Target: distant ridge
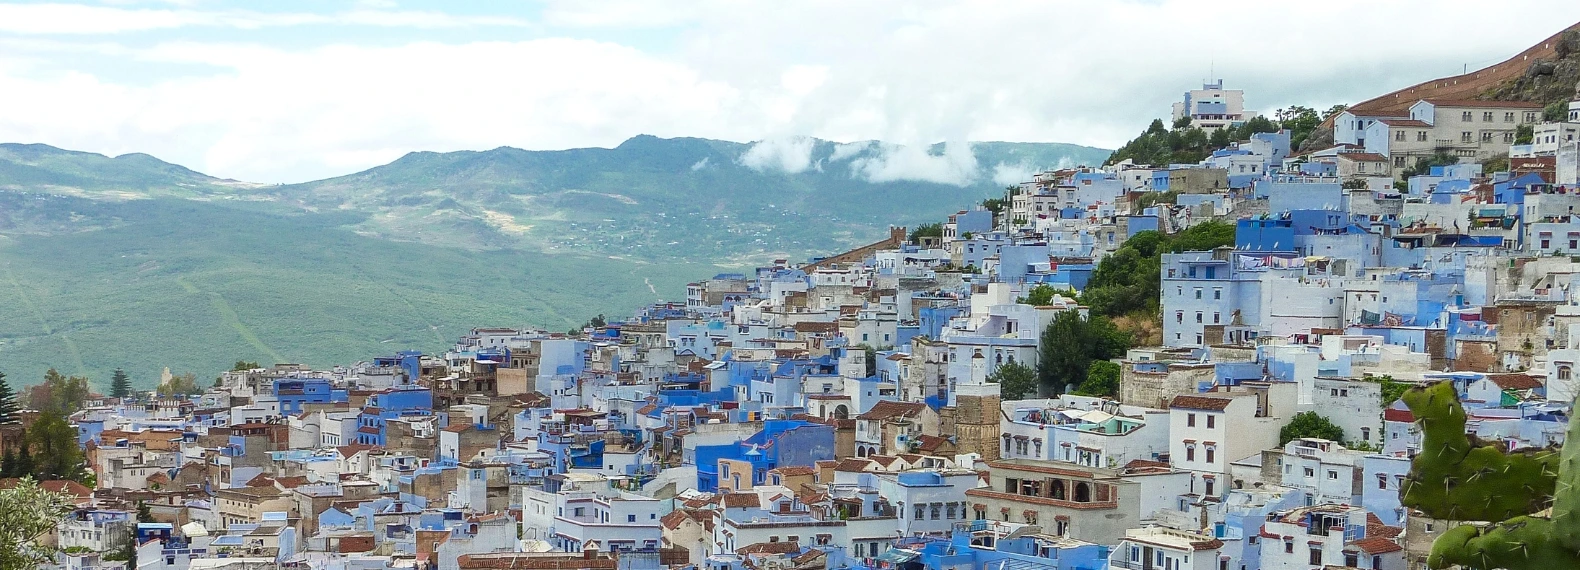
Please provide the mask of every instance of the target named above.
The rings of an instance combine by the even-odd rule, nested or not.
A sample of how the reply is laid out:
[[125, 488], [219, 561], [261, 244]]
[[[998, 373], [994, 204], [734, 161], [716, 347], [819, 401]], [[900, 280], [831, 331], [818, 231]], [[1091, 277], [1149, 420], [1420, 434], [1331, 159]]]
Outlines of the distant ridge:
[[[1552, 61], [1558, 59], [1557, 47], [1566, 31], [1580, 30], [1580, 21], [1561, 30], [1529, 48], [1500, 63], [1464, 74], [1435, 79], [1401, 89], [1351, 105], [1349, 110], [1376, 113], [1395, 113], [1406, 116], [1408, 107], [1422, 99], [1437, 99], [1470, 100], [1487, 98], [1488, 92], [1506, 83], [1517, 80], [1526, 74], [1531, 64], [1539, 60]], [[1497, 97], [1501, 99], [1515, 99], [1508, 97]]]

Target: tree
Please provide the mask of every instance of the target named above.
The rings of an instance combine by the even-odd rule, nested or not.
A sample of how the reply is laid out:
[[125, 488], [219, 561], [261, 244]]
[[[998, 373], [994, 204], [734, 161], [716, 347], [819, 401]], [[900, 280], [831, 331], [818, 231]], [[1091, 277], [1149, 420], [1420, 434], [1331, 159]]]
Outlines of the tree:
[[151, 523], [156, 522], [151, 513], [151, 510], [148, 504], [144, 501], [139, 501], [137, 506], [136, 517], [137, 522], [142, 523]]
[[156, 393], [160, 396], [164, 397], [181, 396], [201, 393], [202, 389], [197, 386], [195, 375], [191, 373], [186, 373], [178, 375], [173, 375], [169, 381], [162, 384], [156, 388]]
[[1213, 131], [1209, 138], [1209, 144], [1215, 148], [1223, 148], [1234, 142], [1228, 128], [1220, 128]]
[[30, 449], [24, 436], [23, 443], [16, 455], [15, 461], [9, 476], [16, 477], [32, 476], [35, 466]]
[[1567, 120], [1568, 108], [1568, 103], [1565, 101], [1556, 101], [1544, 107], [1543, 114], [1543, 120], [1546, 122], [1560, 122]]
[[28, 430], [26, 440], [36, 454], [33, 473], [43, 480], [70, 479], [80, 482], [86, 479], [87, 473], [84, 464], [83, 454], [78, 444], [76, 430], [69, 425], [64, 416], [54, 411], [44, 411]]
[[1012, 362], [998, 366], [988, 377], [987, 381], [999, 384], [1001, 397], [1004, 400], [1020, 400], [1037, 394], [1037, 373], [1033, 368], [1019, 362]]
[[112, 377], [110, 395], [116, 398], [121, 398], [130, 397], [132, 390], [130, 380], [123, 369], [118, 368], [113, 371]]
[[262, 368], [262, 367], [258, 362], [252, 361], [246, 361], [238, 360], [230, 371], [244, 371]]
[[1091, 364], [1095, 360], [1105, 360], [1122, 355], [1130, 346], [1130, 335], [1117, 329], [1109, 319], [1100, 315], [1093, 315], [1084, 319], [1077, 311], [1071, 310], [1058, 314], [1042, 334], [1040, 341], [1038, 375], [1039, 382], [1049, 394], [1061, 394], [1067, 385], [1079, 386], [1086, 381]]
[[66, 377], [53, 368], [46, 370], [44, 382], [29, 389], [28, 394], [29, 406], [40, 411], [54, 411], [65, 415], [80, 409], [87, 398], [89, 392], [87, 378], [78, 376]]
[[1280, 429], [1280, 446], [1298, 438], [1318, 438], [1338, 442], [1343, 442], [1343, 430], [1325, 417], [1311, 411], [1296, 414], [1291, 422]]
[[9, 478], [18, 476], [15, 471], [16, 467], [16, 454], [14, 449], [8, 448], [4, 453], [3, 457], [0, 457], [0, 478]]
[[1534, 126], [1527, 124], [1516, 125], [1514, 144], [1519, 145], [1532, 144], [1534, 136]]
[[1154, 119], [1149, 125], [1148, 129], [1143, 134], [1163, 134], [1167, 132], [1167, 129], [1161, 120], [1162, 119]]
[[18, 416], [19, 409], [16, 394], [6, 381], [4, 372], [0, 372], [0, 425], [17, 423], [21, 420]]
[[943, 228], [941, 223], [930, 223], [923, 224], [912, 230], [908, 240], [914, 245], [921, 245], [921, 238], [942, 238], [943, 232]]
[[1342, 104], [1335, 104], [1322, 114], [1322, 119], [1325, 120], [1331, 118], [1348, 109], [1348, 105]]
[[60, 521], [72, 509], [72, 499], [66, 495], [50, 492], [39, 487], [32, 478], [23, 478], [15, 486], [0, 491], [0, 570], [19, 570], [43, 567], [53, 561], [54, 549], [43, 545], [42, 537], [55, 529]]
[[1114, 397], [1118, 394], [1122, 369], [1120, 365], [1107, 360], [1098, 360], [1092, 362], [1088, 368], [1087, 377], [1074, 392], [1079, 395], [1089, 396]]
[[[1187, 115], [1174, 120], [1172, 126], [1173, 130], [1179, 130], [1189, 128], [1193, 122], [1191, 117]], [[1160, 122], [1161, 120], [1155, 122]]]
[[594, 328], [601, 328], [607, 326], [606, 318], [604, 314], [598, 314], [590, 320], [590, 325]]
[[1045, 283], [1041, 283], [1034, 286], [1028, 291], [1026, 296], [1017, 299], [1016, 303], [1037, 306], [1046, 306], [1051, 304], [1055, 297], [1059, 295], [1060, 290], [1052, 286]]

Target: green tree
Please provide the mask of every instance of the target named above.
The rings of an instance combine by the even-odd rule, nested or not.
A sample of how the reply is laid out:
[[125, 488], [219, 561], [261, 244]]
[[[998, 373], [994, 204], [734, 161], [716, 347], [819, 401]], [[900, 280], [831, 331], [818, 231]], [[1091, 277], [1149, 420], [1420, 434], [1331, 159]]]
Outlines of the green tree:
[[1372, 379], [1380, 384], [1380, 403], [1383, 408], [1387, 408], [1402, 398], [1405, 393], [1412, 387], [1412, 384], [1396, 381], [1390, 376], [1385, 375]]
[[1543, 114], [1543, 120], [1547, 122], [1558, 122], [1567, 120], [1568, 108], [1568, 101], [1556, 101], [1544, 107]]
[[121, 398], [130, 397], [132, 390], [130, 381], [125, 371], [121, 368], [116, 368], [112, 375], [110, 395], [116, 398]]
[[1322, 119], [1325, 120], [1330, 119], [1348, 109], [1348, 105], [1344, 104], [1335, 104], [1322, 114]]
[[993, 373], [989, 375], [988, 381], [999, 384], [1001, 397], [1004, 400], [1018, 400], [1037, 395], [1037, 372], [1029, 366], [1018, 362], [1012, 362], [998, 366]]
[[81, 482], [86, 479], [88, 474], [84, 466], [83, 454], [78, 444], [76, 430], [70, 426], [63, 415], [53, 411], [44, 411], [28, 430], [26, 439], [35, 453], [33, 471], [41, 480], [69, 479]]
[[1091, 363], [1088, 369], [1086, 380], [1073, 392], [1078, 395], [1089, 396], [1114, 397], [1118, 394], [1122, 369], [1119, 364], [1106, 360], [1098, 360]]
[[30, 447], [26, 442], [25, 436], [22, 444], [16, 455], [15, 461], [11, 470], [10, 476], [15, 477], [21, 477], [32, 476], [34, 471], [35, 465]]
[[1085, 382], [1092, 362], [1096, 360], [1105, 360], [1123, 355], [1130, 345], [1130, 334], [1118, 330], [1109, 319], [1100, 315], [1093, 315], [1084, 319], [1077, 311], [1069, 310], [1058, 314], [1041, 335], [1039, 352], [1038, 379], [1047, 394], [1061, 394], [1067, 386], [1078, 386]]
[[[1191, 127], [1192, 121], [1191, 117], [1187, 116], [1183, 116], [1174, 120], [1172, 124], [1172, 130], [1183, 130]], [[1159, 123], [1162, 121], [1154, 121]]]
[[1051, 304], [1056, 296], [1060, 294], [1061, 290], [1045, 283], [1041, 283], [1034, 286], [1028, 291], [1026, 296], [1018, 298], [1016, 302], [1020, 304], [1025, 304], [1035, 306], [1046, 306]]
[[1149, 125], [1149, 126], [1143, 134], [1156, 135], [1166, 134], [1167, 129], [1161, 119], [1154, 119]]
[[230, 371], [244, 371], [262, 368], [262, 367], [258, 362], [238, 360]]
[[14, 449], [7, 448], [0, 460], [0, 478], [9, 478], [18, 476], [16, 472], [16, 454]]
[[88, 382], [85, 377], [63, 375], [54, 368], [46, 370], [44, 382], [29, 389], [28, 398], [30, 407], [42, 411], [54, 411], [63, 415], [81, 409], [89, 393]]
[[605, 327], [607, 323], [605, 315], [600, 313], [591, 319], [590, 322], [591, 326], [595, 328], [600, 328]]
[[149, 505], [144, 501], [139, 501], [137, 506], [136, 515], [137, 522], [142, 523], [150, 523], [157, 522], [153, 517]]
[[53, 562], [54, 549], [43, 545], [42, 537], [55, 529], [60, 521], [72, 508], [72, 499], [66, 495], [50, 492], [39, 487], [32, 478], [24, 478], [10, 489], [0, 490], [0, 570], [20, 570], [38, 568]]
[[1296, 414], [1291, 422], [1280, 429], [1280, 446], [1298, 438], [1318, 438], [1338, 442], [1343, 442], [1343, 432], [1342, 428], [1334, 424], [1327, 418], [1311, 411]]
[[1516, 125], [1514, 144], [1520, 145], [1531, 144], [1534, 137], [1534, 126], [1527, 124]]
[[915, 245], [921, 244], [921, 238], [928, 237], [941, 239], [943, 234], [943, 227], [941, 223], [930, 223], [923, 224], [913, 229], [909, 237], [909, 241]]
[[167, 382], [163, 383], [156, 388], [156, 393], [160, 396], [165, 397], [182, 396], [201, 393], [202, 389], [197, 385], [195, 375], [191, 373], [186, 373], [175, 375]]
[[5, 374], [0, 371], [0, 425], [17, 423], [21, 420], [18, 416], [19, 406], [16, 393], [9, 385], [5, 378]]
[[1234, 142], [1230, 130], [1225, 128], [1220, 128], [1213, 131], [1209, 138], [1209, 144], [1214, 148], [1224, 148]]

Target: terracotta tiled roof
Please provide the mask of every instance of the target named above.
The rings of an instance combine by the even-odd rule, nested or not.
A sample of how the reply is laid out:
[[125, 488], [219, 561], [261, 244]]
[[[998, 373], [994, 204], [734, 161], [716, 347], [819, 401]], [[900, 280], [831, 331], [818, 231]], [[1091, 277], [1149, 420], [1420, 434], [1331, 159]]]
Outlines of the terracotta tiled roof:
[[1229, 398], [1187, 395], [1181, 396], [1176, 396], [1170, 403], [1168, 407], [1173, 408], [1218, 411], [1224, 411], [1233, 400]]
[[1404, 549], [1401, 546], [1389, 538], [1377, 537], [1369, 537], [1351, 542], [1352, 545], [1367, 553], [1374, 554], [1378, 554], [1396, 552]]
[[907, 418], [916, 417], [927, 407], [925, 403], [917, 402], [886, 401], [878, 401], [873, 407], [866, 412], [856, 417], [861, 420], [884, 420], [896, 418]]
[[866, 471], [868, 467], [873, 463], [870, 460], [861, 458], [850, 458], [838, 462], [834, 467], [834, 471], [855, 472], [861, 472]]
[[1387, 162], [1388, 158], [1382, 155], [1374, 153], [1340, 153], [1337, 158], [1361, 162]]
[[815, 474], [815, 470], [810, 466], [785, 466], [770, 470], [770, 473], [777, 473], [783, 476], [805, 476]]
[[1429, 128], [1433, 126], [1420, 120], [1406, 119], [1383, 119], [1378, 121], [1379, 122], [1389, 126], [1398, 127], [1423, 128]]
[[1542, 383], [1535, 378], [1529, 375], [1521, 373], [1513, 373], [1511, 374], [1488, 374], [1487, 379], [1491, 381], [1503, 389], [1510, 390], [1525, 390], [1534, 389], [1542, 387]]
[[1383, 421], [1394, 422], [1415, 423], [1415, 414], [1410, 413], [1410, 410], [1397, 410], [1389, 408], [1383, 411]]
[[342, 457], [349, 458], [360, 452], [375, 449], [375, 446], [363, 444], [350, 444], [352, 445], [341, 446], [336, 448], [339, 453]]
[[755, 493], [726, 493], [719, 495], [718, 499], [725, 508], [755, 508], [760, 507], [760, 503], [759, 496]]
[[749, 554], [791, 554], [799, 552], [800, 548], [798, 544], [794, 542], [760, 542], [737, 549], [735, 553], [744, 555]]

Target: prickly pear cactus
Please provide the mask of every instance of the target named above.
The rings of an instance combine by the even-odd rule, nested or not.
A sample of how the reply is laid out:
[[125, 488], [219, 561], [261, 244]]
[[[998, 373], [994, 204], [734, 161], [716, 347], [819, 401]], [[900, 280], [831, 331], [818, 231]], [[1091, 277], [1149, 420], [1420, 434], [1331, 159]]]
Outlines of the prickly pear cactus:
[[[1464, 433], [1465, 415], [1451, 384], [1445, 383], [1413, 389], [1403, 397], [1423, 426], [1423, 450], [1416, 458], [1401, 501], [1435, 518], [1454, 520], [1503, 520], [1492, 524], [1461, 525], [1445, 532], [1434, 542], [1427, 565], [1435, 570], [1457, 566], [1482, 569], [1537, 570], [1580, 567], [1580, 495], [1580, 444], [1568, 446], [1566, 442], [1580, 442], [1580, 422], [1571, 421], [1562, 452], [1544, 451], [1507, 455], [1492, 446], [1478, 445]], [[1547, 518], [1527, 515], [1544, 509], [1551, 503], [1553, 513]], [[1496, 518], [1497, 513], [1513, 513]]]
[[1401, 502], [1434, 518], [1458, 521], [1497, 521], [1546, 509], [1552, 498], [1558, 469], [1558, 454], [1550, 449], [1507, 454], [1494, 446], [1473, 441], [1466, 433], [1466, 415], [1452, 384], [1444, 382], [1406, 392], [1403, 398], [1417, 419], [1423, 433], [1422, 446], [1401, 489]]

